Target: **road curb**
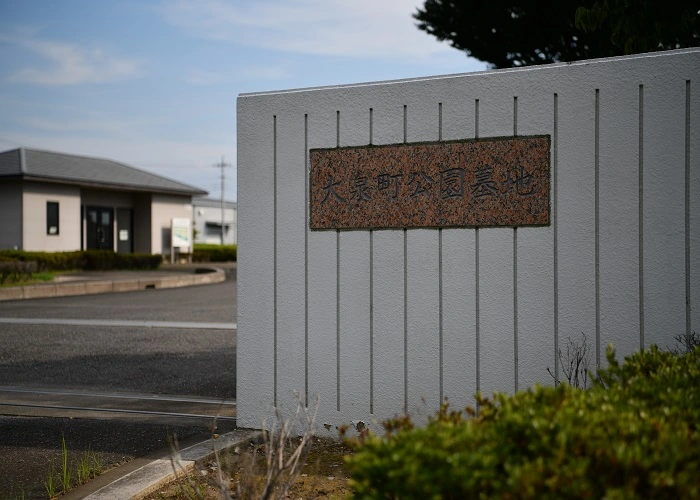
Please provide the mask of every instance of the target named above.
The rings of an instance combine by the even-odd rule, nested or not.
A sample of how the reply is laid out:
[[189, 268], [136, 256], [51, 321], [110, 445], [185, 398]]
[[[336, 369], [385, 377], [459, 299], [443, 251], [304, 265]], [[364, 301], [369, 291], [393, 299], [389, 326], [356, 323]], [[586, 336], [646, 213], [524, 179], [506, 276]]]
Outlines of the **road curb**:
[[171, 481], [191, 471], [197, 463], [209, 460], [215, 456], [215, 452], [220, 453], [253, 440], [258, 440], [262, 437], [261, 431], [238, 429], [225, 434], [214, 440], [206, 440], [181, 450], [179, 459], [175, 467], [170, 457], [156, 459], [84, 497], [87, 500], [141, 500]]
[[20, 286], [14, 287], [0, 288], [0, 301], [20, 300], [29, 299], [98, 294], [107, 293], [115, 293], [148, 289], [159, 289], [219, 283], [226, 280], [225, 270], [215, 267], [205, 266], [201, 267], [207, 272], [198, 272], [191, 274], [173, 274], [160, 277], [137, 277], [124, 279], [104, 280], [99, 279], [73, 282], [55, 283]]

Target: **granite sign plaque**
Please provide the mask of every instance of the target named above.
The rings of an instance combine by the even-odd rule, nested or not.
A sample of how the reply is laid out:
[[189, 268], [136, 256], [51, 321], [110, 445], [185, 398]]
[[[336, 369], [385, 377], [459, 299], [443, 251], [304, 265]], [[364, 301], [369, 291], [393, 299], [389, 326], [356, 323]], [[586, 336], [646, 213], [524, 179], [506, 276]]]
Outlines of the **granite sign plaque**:
[[310, 150], [310, 226], [312, 230], [430, 227], [493, 227], [544, 226], [550, 224], [550, 136], [519, 136], [515, 137], [341, 148], [316, 149]]

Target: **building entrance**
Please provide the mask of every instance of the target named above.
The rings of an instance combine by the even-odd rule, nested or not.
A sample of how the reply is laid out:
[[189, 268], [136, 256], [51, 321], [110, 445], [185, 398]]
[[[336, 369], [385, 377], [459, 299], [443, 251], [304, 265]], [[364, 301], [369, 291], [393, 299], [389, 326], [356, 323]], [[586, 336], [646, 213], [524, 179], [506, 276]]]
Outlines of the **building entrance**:
[[86, 217], [86, 247], [89, 251], [91, 249], [106, 250], [114, 250], [114, 212], [112, 208], [100, 207], [87, 207], [85, 211]]

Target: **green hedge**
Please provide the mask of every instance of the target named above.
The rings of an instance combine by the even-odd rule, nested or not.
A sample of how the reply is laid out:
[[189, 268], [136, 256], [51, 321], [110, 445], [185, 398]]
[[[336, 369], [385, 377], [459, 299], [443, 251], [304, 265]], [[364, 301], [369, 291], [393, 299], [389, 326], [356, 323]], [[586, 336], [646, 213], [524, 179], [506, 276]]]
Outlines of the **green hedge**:
[[63, 252], [30, 252], [15, 250], [0, 250], [0, 260], [10, 261], [31, 262], [36, 263], [37, 271], [95, 270], [124, 270], [157, 269], [163, 260], [159, 254], [129, 254], [98, 250]]
[[237, 244], [227, 245], [201, 244], [195, 244], [193, 249], [192, 260], [195, 262], [222, 262], [237, 261]]
[[36, 262], [25, 262], [13, 260], [7, 260], [0, 258], [0, 285], [9, 284], [25, 281], [29, 281], [32, 277], [33, 273], [37, 272], [37, 266]]
[[446, 404], [424, 427], [414, 428], [408, 416], [385, 422], [386, 436], [365, 435], [356, 445], [356, 453], [347, 459], [352, 477], [351, 482], [357, 498], [700, 498], [700, 347], [689, 353], [678, 355], [654, 348], [630, 356], [622, 366], [615, 361], [613, 350], [608, 351], [609, 368], [600, 372], [591, 390], [576, 389], [564, 384], [557, 387], [539, 387], [510, 396], [499, 394], [492, 400], [479, 398], [479, 417], [466, 418], [459, 412], [450, 412]]

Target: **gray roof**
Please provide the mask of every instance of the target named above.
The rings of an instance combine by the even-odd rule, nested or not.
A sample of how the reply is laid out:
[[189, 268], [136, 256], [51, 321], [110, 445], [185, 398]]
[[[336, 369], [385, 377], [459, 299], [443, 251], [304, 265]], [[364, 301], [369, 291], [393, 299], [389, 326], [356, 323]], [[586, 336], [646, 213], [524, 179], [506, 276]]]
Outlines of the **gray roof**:
[[[192, 203], [193, 207], [204, 207], [221, 208], [221, 200], [216, 198], [208, 197], [198, 197], [200, 196], [192, 198]], [[233, 209], [237, 209], [237, 202], [225, 201], [224, 200], [225, 208]]]
[[76, 184], [83, 186], [103, 187], [112, 189], [182, 194], [194, 196], [208, 194], [204, 190], [141, 170], [112, 160], [22, 148], [0, 153], [0, 180], [7, 178]]

